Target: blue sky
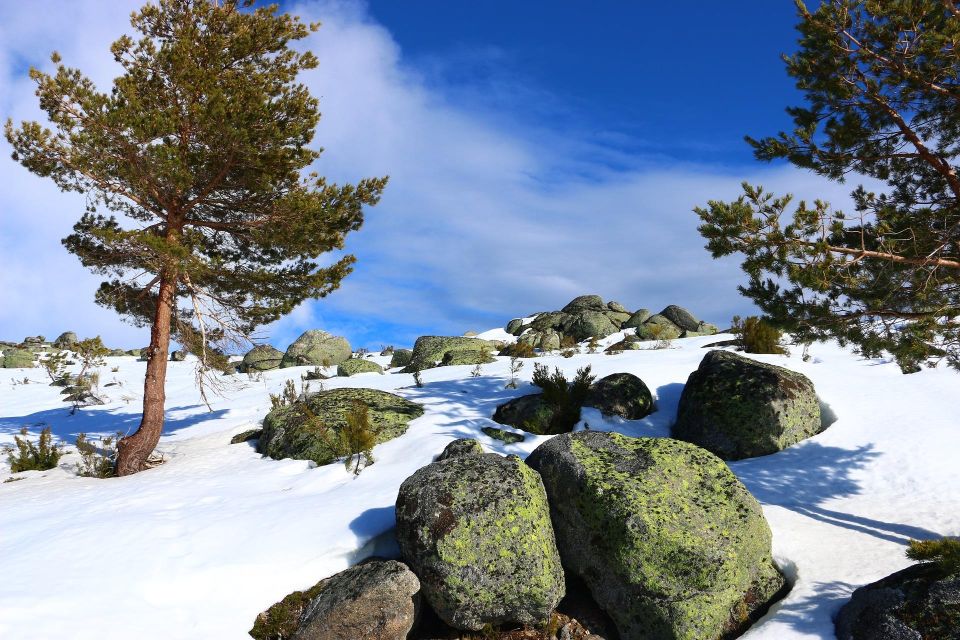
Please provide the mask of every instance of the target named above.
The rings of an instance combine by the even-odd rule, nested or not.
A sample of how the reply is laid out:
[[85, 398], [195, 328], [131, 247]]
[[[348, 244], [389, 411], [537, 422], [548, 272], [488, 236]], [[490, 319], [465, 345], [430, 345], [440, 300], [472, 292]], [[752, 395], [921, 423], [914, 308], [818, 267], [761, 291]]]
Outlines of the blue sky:
[[[323, 328], [347, 336], [355, 346], [404, 345], [425, 334], [455, 334], [503, 325], [509, 318], [560, 307], [577, 294], [596, 293], [634, 308], [680, 304], [718, 325], [752, 308], [735, 290], [743, 278], [735, 259], [711, 261], [697, 232], [693, 207], [712, 199], [734, 199], [744, 178], [781, 192], [845, 203], [848, 189], [787, 166], [756, 163], [742, 136], [772, 134], [790, 125], [783, 108], [800, 100], [778, 56], [795, 48], [795, 10], [791, 2], [644, 3], [492, 2], [296, 0], [283, 7], [324, 25], [302, 45], [316, 52], [321, 65], [302, 79], [320, 99], [323, 114], [315, 142], [326, 149], [315, 168], [338, 181], [354, 181], [365, 176], [391, 175], [382, 203], [369, 211], [364, 228], [349, 238], [346, 249], [359, 257], [356, 271], [329, 298], [305, 304], [259, 335], [282, 349], [306, 328]], [[124, 346], [146, 344], [148, 334], [92, 303], [98, 281], [59, 245], [84, 207], [81, 196], [62, 193], [10, 161], [0, 161], [0, 251], [6, 267], [0, 271], [0, 339], [73, 330]], [[39, 118], [25, 65], [47, 66], [53, 48], [105, 89], [115, 73], [108, 44], [129, 29], [127, 17], [140, 0], [40, 0], [0, 5], [0, 117]]]

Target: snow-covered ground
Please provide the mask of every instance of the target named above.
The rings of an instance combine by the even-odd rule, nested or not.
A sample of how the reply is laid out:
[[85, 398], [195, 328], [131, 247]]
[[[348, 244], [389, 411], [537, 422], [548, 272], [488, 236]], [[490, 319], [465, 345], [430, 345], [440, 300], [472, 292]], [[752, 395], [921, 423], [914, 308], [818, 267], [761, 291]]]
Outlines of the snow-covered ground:
[[[318, 468], [310, 462], [262, 459], [249, 444], [228, 445], [231, 435], [256, 426], [269, 409], [268, 394], [278, 392], [287, 378], [298, 380], [307, 367], [271, 371], [256, 382], [242, 375], [224, 397], [212, 399], [212, 413], [200, 402], [191, 362], [171, 362], [167, 387], [167, 428], [158, 448], [167, 462], [155, 469], [122, 479], [99, 480], [75, 476], [76, 454], [65, 456], [57, 470], [17, 474], [25, 480], [0, 485], [0, 638], [52, 640], [58, 638], [218, 639], [245, 638], [256, 614], [295, 589], [304, 588], [370, 554], [392, 553], [393, 506], [399, 484], [457, 437], [476, 437], [491, 451], [526, 455], [544, 439], [533, 437], [519, 445], [505, 445], [480, 433], [499, 402], [533, 391], [526, 381], [516, 390], [505, 389], [509, 361], [502, 357], [474, 379], [468, 366], [423, 371], [424, 388], [415, 388], [410, 374], [368, 374], [328, 380], [325, 387], [360, 386], [391, 390], [425, 405], [426, 411], [402, 437], [375, 448], [376, 463], [354, 478], [340, 463]], [[862, 359], [833, 344], [815, 344], [808, 362], [793, 356], [754, 356], [807, 374], [837, 420], [822, 434], [777, 454], [730, 464], [761, 503], [774, 533], [774, 557], [796, 584], [790, 594], [744, 637], [751, 639], [833, 638], [832, 617], [853, 589], [908, 565], [903, 553], [907, 539], [960, 534], [960, 424], [956, 421], [960, 374], [942, 368], [904, 376], [892, 362]], [[111, 402], [70, 416], [57, 388], [48, 386], [41, 369], [0, 371], [0, 444], [26, 424], [35, 435], [44, 424], [71, 444], [77, 432], [110, 434], [137, 428], [144, 363], [128, 358], [109, 358], [100, 376]], [[534, 361], [561, 368], [568, 374], [589, 363], [598, 377], [625, 370], [640, 376], [657, 396], [657, 411], [642, 421], [611, 423], [589, 408], [582, 416], [593, 429], [614, 429], [630, 435], [667, 436], [685, 380], [704, 355], [703, 345], [729, 336], [676, 340], [671, 349], [528, 359], [520, 377], [529, 382]], [[13, 384], [27, 376], [36, 384]], [[5, 459], [0, 474], [9, 476]]]

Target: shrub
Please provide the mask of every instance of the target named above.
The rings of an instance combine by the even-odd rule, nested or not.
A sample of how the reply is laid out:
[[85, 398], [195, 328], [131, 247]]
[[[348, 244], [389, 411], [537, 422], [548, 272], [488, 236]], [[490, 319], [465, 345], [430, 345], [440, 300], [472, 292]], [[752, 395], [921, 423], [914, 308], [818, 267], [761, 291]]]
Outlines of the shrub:
[[475, 366], [471, 371], [471, 377], [477, 378], [482, 376], [482, 365], [478, 363]]
[[561, 338], [560, 345], [561, 349], [565, 350], [568, 349], [576, 349], [578, 345], [575, 339], [572, 335], [563, 335]]
[[270, 394], [271, 408], [275, 409], [287, 406], [292, 406], [297, 402], [299, 395], [296, 390], [295, 384], [291, 378], [285, 381], [284, 387], [280, 394]]
[[735, 316], [732, 321], [732, 332], [737, 336], [738, 346], [747, 353], [768, 354], [785, 354], [785, 350], [781, 345], [782, 334], [780, 330], [754, 315], [741, 320], [740, 316]]
[[594, 379], [590, 366], [579, 369], [572, 382], [568, 382], [563, 373], [557, 367], [551, 375], [545, 365], [536, 364], [534, 368], [532, 383], [541, 388], [543, 401], [554, 410], [548, 424], [536, 424], [528, 423], [524, 425], [525, 430], [542, 435], [551, 435], [570, 432], [580, 419], [581, 408], [587, 396], [590, 386]]
[[413, 378], [416, 388], [423, 388], [423, 382], [421, 373], [420, 369], [413, 370]]
[[590, 336], [587, 347], [588, 353], [592, 354], [596, 353], [599, 346], [598, 339], [594, 336]]
[[510, 361], [510, 369], [509, 367], [511, 378], [506, 387], [507, 388], [517, 389], [518, 385], [517, 375], [523, 367], [524, 363], [520, 361], [518, 356], [511, 356]]
[[93, 338], [89, 338], [75, 343], [72, 348], [81, 361], [81, 369], [77, 377], [83, 377], [91, 368], [102, 366], [105, 364], [104, 358], [108, 355], [110, 351], [103, 343], [100, 337], [98, 336]]
[[960, 571], [960, 539], [952, 538], [941, 538], [934, 540], [910, 540], [906, 554], [908, 558], [918, 561], [930, 562], [937, 565], [949, 574]]
[[99, 439], [99, 443], [88, 439], [84, 433], [78, 434], [75, 445], [82, 460], [77, 464], [77, 474], [84, 477], [108, 478], [115, 476], [116, 448], [116, 443], [122, 436], [122, 432], [117, 432], [116, 437], [110, 436], [105, 436]]
[[339, 433], [342, 451], [346, 457], [345, 464], [348, 471], [353, 467], [353, 472], [356, 476], [360, 473], [362, 461], [364, 467], [373, 464], [372, 448], [376, 445], [377, 432], [370, 423], [368, 406], [356, 399], [345, 414], [346, 424]]
[[65, 352], [51, 353], [46, 357], [40, 360], [40, 364], [49, 377], [52, 384], [62, 384], [67, 380], [68, 376], [66, 370], [68, 354]]
[[13, 473], [31, 470], [48, 470], [56, 467], [64, 452], [64, 447], [63, 443], [53, 444], [50, 426], [42, 429], [37, 444], [29, 440], [27, 427], [23, 427], [20, 431], [20, 435], [14, 437], [16, 448], [8, 446], [4, 448]]
[[535, 349], [530, 344], [523, 342], [519, 342], [506, 346], [500, 353], [501, 356], [515, 357], [520, 358], [533, 358], [537, 356]]

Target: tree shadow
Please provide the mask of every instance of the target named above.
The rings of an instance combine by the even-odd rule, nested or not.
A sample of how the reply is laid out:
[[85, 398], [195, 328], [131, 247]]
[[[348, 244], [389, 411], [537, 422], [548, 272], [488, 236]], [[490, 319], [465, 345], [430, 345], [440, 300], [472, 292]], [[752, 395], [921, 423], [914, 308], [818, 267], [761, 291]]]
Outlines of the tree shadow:
[[792, 598], [788, 596], [773, 605], [764, 617], [755, 623], [754, 627], [774, 617], [783, 622], [799, 633], [813, 637], [833, 637], [833, 619], [839, 610], [849, 599], [851, 593], [859, 586], [840, 581], [831, 582], [815, 582], [808, 586], [809, 593], [803, 596]]

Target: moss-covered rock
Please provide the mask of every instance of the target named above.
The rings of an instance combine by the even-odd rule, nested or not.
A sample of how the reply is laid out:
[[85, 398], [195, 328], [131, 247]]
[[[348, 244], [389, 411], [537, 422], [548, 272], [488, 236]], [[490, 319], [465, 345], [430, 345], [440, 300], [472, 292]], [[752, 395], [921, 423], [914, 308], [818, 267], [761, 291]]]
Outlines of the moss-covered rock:
[[270, 410], [263, 422], [263, 432], [258, 442], [257, 450], [262, 454], [277, 459], [288, 458], [312, 460], [321, 465], [331, 463], [343, 454], [340, 442], [340, 432], [346, 425], [346, 413], [357, 400], [368, 406], [370, 423], [376, 434], [376, 443], [386, 442], [405, 433], [410, 421], [424, 414], [421, 405], [384, 391], [360, 388], [343, 388], [324, 391], [313, 394], [290, 405]]
[[636, 335], [642, 340], [672, 340], [680, 337], [683, 332], [678, 326], [665, 317], [659, 314], [655, 314], [649, 318], [641, 325], [636, 328]]
[[413, 350], [405, 349], [395, 349], [392, 355], [390, 363], [390, 368], [403, 367], [407, 366], [411, 362]]
[[53, 346], [59, 349], [71, 349], [79, 340], [79, 339], [76, 333], [72, 331], [67, 331], [60, 334], [53, 343]]
[[266, 371], [279, 368], [284, 354], [279, 350], [268, 344], [262, 344], [254, 347], [244, 355], [239, 368], [241, 372], [247, 372]]
[[188, 353], [186, 350], [173, 350], [170, 355], [170, 360], [173, 361], [180, 362], [185, 361]]
[[246, 430], [235, 435], [230, 439], [230, 444], [238, 444], [258, 439], [262, 434], [263, 429], [260, 428], [256, 429], [252, 429]]
[[480, 455], [484, 454], [484, 450], [480, 442], [471, 438], [461, 438], [450, 442], [436, 459], [436, 461], [440, 461], [452, 458], [470, 455]]
[[495, 359], [490, 351], [486, 350], [480, 350], [471, 349], [467, 350], [453, 350], [446, 352], [443, 358], [442, 366], [448, 366], [486, 364], [494, 362]]
[[516, 318], [509, 321], [505, 327], [505, 331], [509, 334], [516, 336], [520, 334], [524, 327], [524, 323], [522, 318]]
[[854, 591], [849, 602], [842, 607], [836, 618], [836, 640], [960, 640], [960, 573], [948, 571], [933, 562], [914, 565]]
[[650, 390], [640, 378], [630, 373], [623, 372], [609, 375], [592, 384], [584, 405], [599, 409], [605, 415], [615, 415], [625, 419], [634, 420], [642, 418], [653, 411], [653, 399]]
[[652, 312], [648, 309], [643, 308], [638, 310], [631, 315], [629, 319], [624, 322], [621, 326], [621, 330], [638, 327], [648, 320], [652, 316]]
[[414, 371], [427, 369], [442, 365], [447, 352], [456, 352], [471, 351], [493, 353], [494, 346], [491, 342], [475, 338], [435, 336], [422, 336], [416, 340], [410, 362], [403, 371], [410, 373]]
[[337, 372], [337, 376], [350, 376], [362, 373], [383, 373], [382, 367], [378, 364], [372, 361], [361, 358], [352, 358], [342, 362], [338, 365]]
[[535, 393], [514, 398], [498, 406], [492, 417], [495, 422], [536, 433], [543, 433], [547, 431], [547, 427], [551, 422], [556, 411], [555, 407], [548, 405], [543, 399], [542, 393]]
[[308, 590], [293, 592], [258, 616], [249, 634], [256, 640], [337, 640], [341, 639], [386, 640], [406, 640], [416, 621], [419, 608], [420, 582], [403, 562], [375, 559], [357, 565], [323, 580]]
[[494, 427], [486, 426], [481, 428], [482, 432], [491, 438], [504, 442], [506, 444], [513, 444], [525, 441], [526, 437], [524, 434], [517, 433]]
[[694, 315], [687, 310], [677, 305], [669, 305], [661, 311], [658, 315], [663, 316], [682, 330], [687, 331], [697, 331], [701, 323]]
[[821, 431], [820, 405], [812, 382], [804, 375], [784, 368], [759, 362], [729, 351], [714, 350], [707, 353], [697, 370], [690, 375], [679, 402], [677, 421], [672, 432], [673, 437], [695, 443], [729, 461], [774, 453]]
[[320, 330], [307, 330], [288, 347], [281, 361], [281, 367], [302, 366], [335, 366], [348, 359], [352, 356], [352, 350], [350, 344], [345, 338]]
[[595, 311], [599, 312], [608, 309], [601, 296], [597, 295], [589, 294], [576, 297], [562, 308], [562, 312], [573, 315], [581, 313], [584, 311]]
[[542, 332], [550, 330], [557, 331], [562, 331], [572, 323], [574, 319], [573, 315], [560, 311], [538, 313], [530, 323], [529, 328], [538, 332]]
[[576, 315], [575, 321], [571, 323], [568, 329], [568, 333], [578, 341], [586, 340], [592, 337], [603, 338], [617, 332], [619, 328], [603, 311], [597, 311], [585, 310]]
[[35, 366], [35, 354], [31, 351], [27, 349], [13, 348], [4, 348], [0, 360], [0, 367], [5, 368], [31, 368]]
[[621, 313], [626, 313], [629, 317], [630, 313], [629, 311], [625, 306], [620, 303], [616, 301], [610, 300], [606, 305], [609, 310]]
[[558, 545], [566, 570], [584, 579], [598, 604], [612, 617], [622, 638], [650, 640], [691, 640], [714, 639], [739, 629], [760, 613], [785, 583], [771, 559], [771, 533], [758, 503], [720, 458], [691, 444], [664, 438], [630, 438], [619, 434], [588, 431], [557, 436], [537, 448], [526, 461], [541, 474], [549, 499]]
[[486, 625], [545, 623], [564, 594], [564, 576], [554, 538], [546, 496], [540, 477], [517, 457], [484, 454], [456, 457], [426, 465], [402, 483], [396, 503], [397, 537], [403, 558], [420, 578], [424, 597], [444, 622], [459, 629], [480, 630]]

